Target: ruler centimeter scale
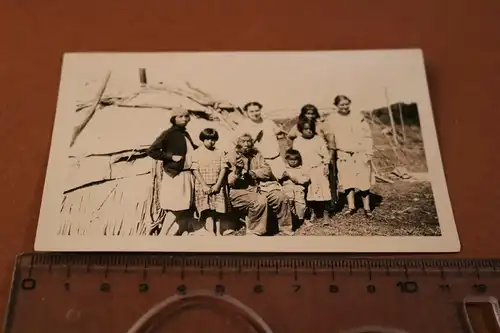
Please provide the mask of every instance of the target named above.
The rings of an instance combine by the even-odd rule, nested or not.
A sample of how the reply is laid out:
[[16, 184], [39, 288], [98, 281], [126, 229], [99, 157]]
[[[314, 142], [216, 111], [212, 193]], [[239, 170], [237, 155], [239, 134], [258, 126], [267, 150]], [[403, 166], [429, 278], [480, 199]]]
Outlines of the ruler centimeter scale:
[[481, 333], [500, 333], [498, 299], [500, 295], [500, 260], [398, 259], [341, 259], [330, 256], [278, 256], [174, 255], [77, 254], [29, 253], [17, 257], [4, 333], [36, 332], [73, 333], [87, 332], [128, 333], [141, 332], [259, 332], [392, 333], [453, 333], [458, 332]]

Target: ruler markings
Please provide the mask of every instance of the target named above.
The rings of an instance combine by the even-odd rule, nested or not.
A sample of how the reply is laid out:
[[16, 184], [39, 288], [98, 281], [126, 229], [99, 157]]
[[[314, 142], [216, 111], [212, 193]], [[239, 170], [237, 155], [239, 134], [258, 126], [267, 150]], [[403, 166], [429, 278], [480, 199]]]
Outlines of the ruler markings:
[[170, 267], [199, 268], [208, 269], [212, 267], [223, 267], [227, 269], [234, 268], [240, 271], [244, 268], [248, 269], [257, 268], [261, 270], [272, 269], [279, 272], [289, 270], [309, 270], [315, 272], [326, 270], [348, 271], [351, 276], [355, 271], [368, 269], [377, 271], [385, 270], [387, 275], [391, 275], [391, 271], [401, 271], [406, 275], [414, 271], [426, 272], [430, 269], [442, 271], [444, 276], [451, 271], [457, 272], [460, 276], [464, 274], [464, 270], [474, 272], [479, 277], [487, 271], [496, 274], [500, 265], [498, 260], [480, 260], [476, 261], [470, 260], [461, 261], [457, 260], [447, 262], [440, 260], [433, 260], [425, 259], [393, 262], [386, 260], [346, 259], [279, 259], [245, 258], [237, 259], [215, 258], [209, 259], [205, 258], [197, 259], [188, 258], [158, 257], [154, 258], [140, 257], [130, 260], [123, 256], [117, 260], [115, 256], [110, 259], [106, 256], [99, 257], [91, 255], [82, 256], [54, 255], [44, 255], [36, 254], [20, 259], [20, 264], [25, 266], [24, 262], [29, 262], [28, 266], [31, 271], [34, 267], [45, 266], [50, 270], [61, 267], [85, 266], [87, 271], [104, 267], [121, 266], [127, 270], [132, 266], [145, 266], [149, 268], [157, 267], [165, 271]]
[[[425, 271], [425, 265], [418, 269], [412, 269], [417, 266], [406, 265], [404, 261], [397, 262], [393, 265], [387, 262], [356, 261], [343, 272], [348, 274], [341, 277], [340, 281], [333, 284], [327, 279], [323, 280], [325, 293], [332, 294], [355, 292], [352, 285], [346, 282], [346, 275], [355, 278], [361, 274], [366, 274], [370, 282], [361, 286], [367, 294], [375, 294], [384, 293], [387, 287], [379, 276], [383, 276], [386, 269], [390, 268], [402, 270], [404, 277], [400, 279], [395, 275], [389, 280], [394, 282], [392, 287], [406, 297], [422, 292], [428, 292], [430, 287], [435, 288], [443, 295], [451, 295], [455, 288], [453, 285], [436, 280], [434, 285], [424, 283], [423, 287], [417, 277], [424, 277], [421, 272]], [[288, 268], [293, 262], [293, 271], [294, 281], [290, 285], [290, 294], [299, 295], [311, 289], [317, 290], [319, 286], [309, 285], [302, 283], [302, 275], [298, 273], [298, 266], [306, 268], [320, 276], [324, 273], [331, 275], [333, 281], [335, 277], [335, 261], [328, 261], [329, 269], [317, 269], [315, 261], [307, 265], [302, 261], [296, 260], [280, 267]], [[274, 271], [279, 266], [277, 261], [251, 261], [258, 266], [256, 281], [245, 280], [244, 287], [255, 294], [266, 294], [269, 289], [265, 278], [260, 282], [261, 263], [263, 263], [262, 271], [270, 271], [270, 263], [274, 263]], [[208, 273], [210, 267], [217, 266], [219, 274], [226, 271], [234, 271], [233, 267], [238, 264], [232, 261], [218, 258], [208, 262], [201, 260], [181, 260], [182, 265], [181, 272], [190, 266], [204, 267]], [[140, 261], [134, 261], [130, 263], [119, 260], [117, 261], [98, 261], [96, 266], [100, 267], [93, 267], [92, 271], [96, 272], [100, 270], [104, 263], [104, 272], [108, 271], [112, 264], [130, 266], [130, 272], [134, 272], [146, 274], [151, 268], [149, 264], [155, 261], [142, 261], [143, 266], [139, 268]], [[36, 264], [22, 267], [29, 267], [28, 276], [21, 280], [21, 290], [28, 292], [39, 287], [43, 288], [43, 280], [37, 285], [38, 273], [43, 274], [43, 267], [36, 266], [41, 262], [33, 260]], [[452, 265], [457, 269], [461, 268], [481, 273], [484, 270], [496, 271], [496, 267], [487, 262], [473, 261], [468, 261], [464, 264], [458, 261]], [[181, 277], [182, 282], [175, 287], [175, 292], [180, 295], [186, 295], [198, 284], [192, 281], [197, 276], [189, 274], [191, 276]], [[97, 287], [101, 293], [120, 292], [115, 290], [115, 278], [111, 272]], [[228, 288], [226, 281], [215, 281], [213, 287], [214, 294], [221, 296], [231, 290], [231, 283]], [[476, 294], [486, 294], [489, 290], [487, 283], [477, 282], [470, 286], [470, 291]], [[136, 292], [143, 294], [150, 292], [151, 284], [144, 281], [140, 281], [135, 287]], [[68, 271], [74, 266], [57, 261], [52, 262], [48, 261], [44, 264], [54, 264], [54, 270], [64, 269]], [[71, 281], [71, 286], [67, 275], [66, 281], [62, 282], [65, 290], [71, 292], [73, 287], [79, 283]], [[437, 271], [443, 272], [451, 265], [440, 265]], [[161, 261], [152, 266], [165, 266], [167, 261]], [[477, 274], [477, 280], [482, 279], [485, 274]], [[179, 267], [172, 267], [174, 271], [179, 271]], [[475, 274], [467, 274], [471, 279]], [[367, 269], [363, 272], [359, 272], [360, 269]], [[436, 268], [435, 263], [431, 267]], [[418, 280], [408, 280], [415, 278]]]
[[[398, 280], [394, 279], [395, 285], [401, 293], [417, 293], [420, 287], [418, 281], [407, 280]], [[23, 278], [20, 282], [21, 290], [32, 290], [37, 287], [36, 276], [28, 277]], [[479, 294], [485, 294], [488, 290], [488, 286], [483, 283], [475, 283], [471, 286], [471, 290]], [[110, 279], [109, 281], [110, 276], [106, 276], [105, 281], [100, 284], [100, 291], [107, 292], [111, 291], [112, 283]], [[434, 286], [438, 288], [443, 292], [449, 292], [452, 287], [448, 284], [437, 284]], [[373, 293], [378, 280], [374, 278], [368, 286], [367, 284], [368, 292]], [[70, 284], [74, 284], [70, 279], [62, 282], [62, 283], [66, 290], [70, 291]], [[330, 285], [330, 292], [333, 293], [339, 292], [339, 288], [338, 285]], [[294, 292], [297, 292], [303, 288], [300, 284], [293, 284], [294, 288]], [[182, 287], [178, 290], [184, 291], [189, 283], [181, 284]], [[261, 279], [258, 275], [256, 279], [258, 283]], [[295, 280], [293, 281], [299, 281], [299, 279]]]
[[143, 280], [146, 280], [148, 275], [148, 263], [146, 260], [143, 265], [142, 276]]
[[28, 277], [31, 277], [33, 268], [33, 264], [35, 260], [36, 259], [32, 257], [30, 261], [28, 273]]
[[104, 278], [107, 279], [108, 277], [109, 267], [108, 263], [105, 264], [104, 273]]

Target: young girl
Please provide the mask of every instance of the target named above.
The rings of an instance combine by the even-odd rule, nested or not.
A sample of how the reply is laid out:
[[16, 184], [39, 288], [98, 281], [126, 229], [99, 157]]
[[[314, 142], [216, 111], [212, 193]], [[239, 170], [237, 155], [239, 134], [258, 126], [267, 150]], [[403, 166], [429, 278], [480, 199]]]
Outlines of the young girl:
[[314, 120], [303, 119], [298, 122], [297, 128], [301, 135], [294, 140], [293, 147], [299, 152], [302, 157], [304, 168], [308, 170], [310, 177], [310, 182], [307, 191], [307, 197], [308, 204], [314, 214], [311, 220], [315, 217], [319, 218], [323, 217], [327, 202], [331, 200], [331, 194], [329, 180], [329, 170], [328, 166], [330, 161], [330, 154], [323, 138], [316, 134], [316, 124]]
[[288, 149], [285, 153], [285, 159], [287, 163], [283, 180], [283, 191], [290, 199], [292, 206], [295, 210], [295, 216], [298, 220], [297, 226], [303, 225], [306, 208], [306, 188], [310, 182], [310, 178], [308, 175], [307, 170], [302, 167], [302, 158], [300, 152], [294, 149]]
[[[316, 129], [319, 136], [323, 137], [327, 143], [330, 150], [335, 148], [331, 135], [328, 133], [327, 124], [321, 116], [317, 107], [311, 104], [305, 104], [301, 109], [298, 119], [301, 120], [311, 120], [315, 121], [316, 125]], [[296, 139], [300, 134], [297, 125], [290, 129], [287, 136], [288, 140], [292, 141]]]
[[211, 128], [206, 128], [200, 133], [199, 138], [203, 145], [193, 152], [192, 161], [192, 167], [193, 173], [196, 179], [195, 188], [195, 202], [196, 208], [200, 216], [200, 221], [204, 222], [204, 227], [199, 234], [203, 234], [216, 235], [221, 230], [218, 226], [220, 222], [219, 214], [226, 213], [227, 201], [227, 193], [225, 185], [226, 176], [229, 165], [224, 152], [216, 148], [215, 145], [219, 138], [218, 132]]
[[[333, 118], [331, 114], [322, 117], [317, 107], [311, 104], [306, 104], [301, 109], [298, 119], [301, 120], [310, 120], [315, 122], [317, 135], [325, 139], [331, 157], [329, 175], [330, 187], [332, 199], [328, 205], [328, 210], [333, 214], [338, 200], [337, 185], [337, 176], [335, 152], [336, 146], [334, 134], [332, 132], [332, 127], [331, 123]], [[293, 141], [300, 135], [296, 124], [289, 132], [287, 137], [289, 145], [293, 145]]]

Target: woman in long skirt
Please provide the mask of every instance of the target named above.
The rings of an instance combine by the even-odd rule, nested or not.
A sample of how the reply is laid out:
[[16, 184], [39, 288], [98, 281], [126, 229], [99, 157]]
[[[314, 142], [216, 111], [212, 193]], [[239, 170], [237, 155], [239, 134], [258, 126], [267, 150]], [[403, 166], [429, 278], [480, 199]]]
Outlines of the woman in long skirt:
[[350, 112], [351, 100], [345, 96], [338, 96], [334, 98], [334, 103], [338, 110], [331, 124], [334, 128], [335, 141], [337, 152], [338, 184], [346, 194], [348, 207], [345, 213], [351, 215], [356, 212], [355, 201], [355, 189], [360, 190], [362, 197], [364, 212], [367, 217], [372, 217], [370, 202], [370, 190], [371, 186], [374, 182], [374, 176], [371, 163], [373, 155], [373, 141], [370, 126], [366, 120], [360, 112]]
[[170, 119], [171, 127], [160, 134], [147, 151], [148, 156], [163, 163], [163, 172], [159, 195], [160, 207], [167, 212], [162, 228], [161, 233], [165, 235], [179, 235], [187, 226], [180, 227], [181, 222], [186, 222], [188, 214], [193, 205], [194, 191], [194, 180], [191, 168], [190, 153], [197, 148], [186, 129], [186, 127], [190, 120], [190, 116], [187, 110], [179, 108], [174, 109]]

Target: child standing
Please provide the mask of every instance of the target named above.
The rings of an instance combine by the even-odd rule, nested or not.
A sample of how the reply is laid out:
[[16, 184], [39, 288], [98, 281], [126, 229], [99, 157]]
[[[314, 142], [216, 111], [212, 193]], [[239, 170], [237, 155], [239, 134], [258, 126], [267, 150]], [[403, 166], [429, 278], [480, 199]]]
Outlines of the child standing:
[[309, 207], [311, 207], [315, 217], [319, 218], [323, 217], [327, 202], [331, 200], [331, 194], [329, 180], [329, 170], [328, 166], [330, 161], [330, 154], [324, 139], [317, 134], [316, 129], [316, 124], [314, 120], [304, 119], [300, 119], [296, 129], [302, 134], [293, 141], [293, 148], [300, 152], [303, 162], [303, 167], [308, 170], [310, 177], [310, 182], [308, 186], [306, 199]]
[[220, 230], [220, 214], [226, 213], [227, 203], [226, 177], [229, 166], [225, 153], [214, 146], [219, 138], [218, 132], [211, 128], [206, 128], [200, 132], [199, 138], [203, 145], [193, 152], [192, 165], [192, 169], [196, 180], [195, 187], [195, 202], [196, 208], [200, 216], [200, 221], [204, 222], [204, 228], [200, 234], [217, 235]]
[[302, 167], [302, 158], [300, 152], [294, 149], [288, 149], [285, 153], [285, 159], [287, 163], [283, 180], [283, 191], [290, 199], [293, 208], [295, 209], [295, 215], [298, 221], [297, 226], [303, 225], [306, 209], [306, 188], [311, 179], [307, 174], [307, 170]]

